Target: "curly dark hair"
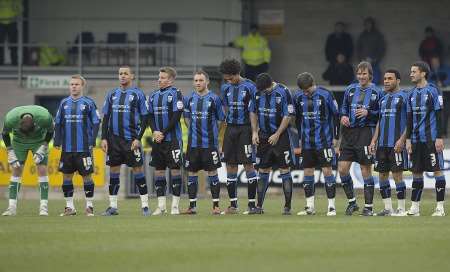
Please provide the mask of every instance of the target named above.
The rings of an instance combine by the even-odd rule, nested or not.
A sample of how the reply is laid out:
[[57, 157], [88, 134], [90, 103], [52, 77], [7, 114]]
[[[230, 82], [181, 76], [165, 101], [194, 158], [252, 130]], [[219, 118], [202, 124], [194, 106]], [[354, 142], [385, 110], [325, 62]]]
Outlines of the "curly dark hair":
[[262, 73], [258, 75], [256, 79], [256, 84], [257, 90], [262, 91], [263, 91], [271, 86], [273, 81], [272, 77], [267, 73]]
[[226, 59], [220, 63], [220, 71], [222, 74], [231, 75], [236, 75], [240, 74], [241, 70], [241, 65], [239, 61], [235, 59]]

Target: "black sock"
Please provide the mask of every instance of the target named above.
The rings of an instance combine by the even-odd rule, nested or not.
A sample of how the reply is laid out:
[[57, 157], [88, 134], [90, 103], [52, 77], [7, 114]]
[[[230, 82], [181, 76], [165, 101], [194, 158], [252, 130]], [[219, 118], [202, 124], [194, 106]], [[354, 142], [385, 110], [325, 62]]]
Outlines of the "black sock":
[[196, 206], [197, 197], [198, 185], [198, 176], [189, 176], [188, 181], [188, 193], [190, 204], [190, 208], [195, 208]]
[[406, 195], [406, 185], [404, 181], [397, 183], [396, 185], [397, 199], [401, 200], [405, 199]]
[[64, 197], [73, 197], [74, 189], [73, 183], [72, 180], [63, 180], [62, 190], [64, 195]]
[[435, 177], [436, 182], [435, 185], [436, 197], [436, 201], [444, 201], [445, 197], [445, 193], [446, 183], [445, 176], [437, 176], [439, 177]]
[[336, 192], [336, 181], [334, 175], [330, 175], [332, 176], [325, 176], [325, 188], [327, 196], [328, 199], [332, 199], [335, 198]]
[[148, 188], [146, 182], [145, 176], [144, 173], [137, 173], [133, 175], [135, 176], [134, 177], [135, 183], [138, 189], [140, 195], [143, 195], [148, 194]]
[[95, 185], [91, 178], [90, 180], [87, 180], [84, 184], [85, 197], [87, 198], [91, 198], [95, 195], [94, 194]]
[[248, 182], [248, 207], [255, 207], [256, 195], [257, 189], [258, 179], [256, 171], [252, 170], [254, 171], [248, 172], [246, 174]]
[[413, 176], [412, 188], [411, 197], [411, 201], [417, 202], [420, 201], [424, 185], [423, 177], [418, 178], [414, 178]]
[[373, 206], [374, 188], [374, 182], [373, 177], [368, 177], [370, 178], [364, 179], [364, 191], [365, 207], [371, 210]]
[[179, 197], [181, 193], [182, 179], [180, 175], [177, 175], [172, 177], [172, 194]]
[[213, 208], [215, 207], [219, 207], [220, 189], [220, 184], [219, 180], [218, 175], [213, 175], [215, 176], [208, 176], [209, 184], [210, 182], [210, 187], [212, 198], [213, 204]]
[[264, 202], [265, 197], [269, 184], [269, 173], [261, 173], [260, 171], [259, 176], [260, 177], [259, 179], [257, 187], [258, 192], [257, 196], [258, 200], [257, 206], [260, 207], [262, 207]]
[[380, 188], [380, 192], [382, 199], [392, 198], [391, 197], [391, 189], [389, 180], [380, 180], [379, 184]]
[[235, 174], [231, 174], [231, 173], [227, 175], [227, 183], [226, 183], [228, 194], [230, 201], [230, 205], [233, 207], [237, 207], [237, 175]]
[[[341, 180], [343, 187], [345, 193], [348, 200], [354, 199], [355, 198], [354, 195], [353, 183], [352, 179], [350, 175], [346, 175], [348, 176], [341, 176]], [[348, 202], [355, 202], [355, 200], [351, 201]]]
[[283, 190], [285, 198], [285, 203], [284, 207], [289, 208], [290, 210], [291, 206], [292, 194], [293, 183], [292, 179], [291, 174], [289, 171], [288, 173], [280, 174], [282, 181]]
[[305, 197], [308, 198], [314, 196], [315, 192], [314, 180], [314, 176], [304, 176], [303, 181], [303, 186], [305, 194]]
[[117, 195], [120, 188], [120, 181], [119, 176], [120, 178], [120, 173], [111, 173], [110, 176], [109, 193], [112, 196]]
[[157, 176], [155, 180], [155, 188], [157, 197], [165, 196], [166, 190], [166, 184], [167, 184], [165, 176]]

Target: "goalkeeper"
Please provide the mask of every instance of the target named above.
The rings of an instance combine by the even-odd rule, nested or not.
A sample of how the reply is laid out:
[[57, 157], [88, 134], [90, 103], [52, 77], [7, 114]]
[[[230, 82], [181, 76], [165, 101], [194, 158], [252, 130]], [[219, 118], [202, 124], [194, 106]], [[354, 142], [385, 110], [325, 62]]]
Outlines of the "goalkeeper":
[[[40, 202], [39, 215], [44, 216], [48, 216], [48, 178], [47, 173], [48, 151], [48, 144], [53, 136], [53, 122], [52, 117], [48, 110], [40, 106], [34, 105], [16, 107], [6, 114], [2, 135], [8, 154], [8, 162], [12, 169], [12, 172], [9, 189], [9, 208], [1, 215], [6, 216], [11, 216], [16, 215], [17, 199], [20, 188], [23, 169], [29, 149], [33, 154], [33, 159], [36, 164], [39, 182]], [[10, 138], [10, 133], [12, 133], [13, 139]]]

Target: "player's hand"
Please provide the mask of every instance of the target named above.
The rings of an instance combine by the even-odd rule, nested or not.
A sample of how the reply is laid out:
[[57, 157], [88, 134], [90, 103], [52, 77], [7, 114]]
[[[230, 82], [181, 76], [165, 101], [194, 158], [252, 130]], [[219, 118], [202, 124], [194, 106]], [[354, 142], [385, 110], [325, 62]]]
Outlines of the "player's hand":
[[48, 145], [44, 144], [40, 146], [34, 154], [33, 157], [33, 159], [36, 165], [40, 164], [44, 159], [48, 153]]
[[403, 141], [400, 139], [396, 141], [394, 148], [394, 152], [397, 153], [401, 153], [403, 150], [405, 145], [404, 141]]
[[296, 148], [294, 148], [294, 155], [299, 156], [301, 156], [302, 150], [302, 148], [300, 147]]
[[160, 131], [154, 131], [153, 134], [154, 141], [157, 143], [161, 143], [164, 138], [164, 134]]
[[372, 141], [369, 146], [368, 149], [369, 147], [369, 152], [371, 155], [375, 155], [376, 153], [376, 142], [374, 142]]
[[106, 139], [102, 139], [104, 140], [101, 140], [101, 146], [102, 150], [106, 153], [108, 152], [108, 144]]
[[412, 148], [411, 141], [412, 140], [408, 139], [406, 141], [406, 149], [408, 153], [408, 154], [412, 154]]
[[279, 139], [280, 135], [277, 133], [275, 133], [268, 138], [268, 143], [274, 146], [275, 145], [276, 145]]
[[364, 108], [358, 108], [357, 110], [356, 108], [355, 115], [357, 118], [361, 118], [367, 116], [368, 114], [368, 110]]
[[140, 148], [141, 144], [141, 143], [138, 139], [134, 139], [131, 144], [131, 149], [132, 151], [137, 150]]
[[58, 146], [54, 145], [53, 147], [58, 150], [62, 149], [61, 148], [61, 146]]
[[439, 153], [443, 151], [444, 149], [444, 143], [442, 138], [437, 138], [435, 142], [435, 144], [436, 152]]
[[342, 116], [341, 119], [341, 124], [347, 127], [351, 126], [350, 125], [349, 117], [347, 116]]
[[254, 145], [258, 145], [259, 143], [259, 136], [257, 132], [253, 132], [252, 135], [252, 142]]
[[18, 168], [20, 167], [20, 163], [13, 149], [11, 147], [7, 149], [8, 158], [8, 162], [12, 168]]

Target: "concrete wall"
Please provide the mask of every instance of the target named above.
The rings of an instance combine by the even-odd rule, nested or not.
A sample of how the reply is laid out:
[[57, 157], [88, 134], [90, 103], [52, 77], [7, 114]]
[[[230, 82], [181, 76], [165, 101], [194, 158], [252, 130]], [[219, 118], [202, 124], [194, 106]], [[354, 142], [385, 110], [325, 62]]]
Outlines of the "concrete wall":
[[379, 0], [375, 1], [361, 0], [341, 0], [337, 1], [321, 0], [304, 0], [300, 1], [288, 0], [271, 1], [267, 0], [254, 1], [256, 11], [263, 9], [283, 9], [285, 16], [284, 32], [282, 36], [271, 37], [269, 41], [272, 49], [273, 57], [271, 65], [271, 72], [276, 79], [289, 85], [295, 85], [295, 76], [302, 71], [310, 71], [321, 81], [321, 75], [327, 67], [324, 54], [325, 43], [327, 35], [332, 31], [336, 21], [345, 21], [349, 27], [348, 31], [353, 35], [354, 42], [362, 29], [362, 22], [364, 17], [371, 16], [376, 18], [379, 28], [384, 35], [387, 42], [387, 52], [382, 64], [382, 69], [388, 67], [395, 67], [401, 71], [405, 84], [408, 79], [409, 64], [418, 59], [418, 46], [423, 37], [424, 28], [428, 25], [433, 26], [444, 41], [447, 49], [450, 42], [450, 18], [449, 13], [450, 1], [446, 0], [423, 1], [419, 0]]

